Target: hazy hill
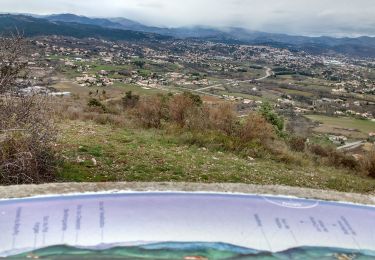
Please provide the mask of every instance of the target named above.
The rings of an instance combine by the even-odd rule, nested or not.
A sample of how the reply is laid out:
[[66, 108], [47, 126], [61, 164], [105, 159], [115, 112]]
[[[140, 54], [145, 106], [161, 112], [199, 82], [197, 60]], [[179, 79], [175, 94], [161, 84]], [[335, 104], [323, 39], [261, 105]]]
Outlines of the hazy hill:
[[371, 37], [347, 38], [319, 37], [293, 36], [292, 35], [268, 33], [248, 30], [234, 27], [230, 28], [210, 28], [198, 26], [194, 27], [163, 28], [147, 26], [137, 22], [124, 18], [115, 18], [103, 19], [91, 18], [69, 14], [56, 15], [48, 16], [45, 18], [53, 21], [74, 22], [85, 24], [98, 25], [105, 27], [138, 31], [154, 33], [179, 38], [195, 38], [219, 42], [235, 44], [262, 44], [277, 47], [288, 48], [294, 50], [303, 50], [314, 54], [329, 53], [333, 52], [348, 55], [364, 57], [375, 57], [375, 38]]
[[124, 29], [124, 27], [120, 24], [111, 21], [107, 19], [97, 18], [89, 18], [84, 16], [80, 16], [72, 14], [55, 14], [57, 15], [52, 15], [44, 17], [42, 17], [50, 21], [58, 22], [75, 23], [91, 25], [120, 29]]
[[[105, 28], [107, 27], [91, 24], [78, 23], [77, 21], [71, 22], [50, 21], [50, 20], [32, 17], [31, 16], [3, 14], [0, 17], [0, 32], [6, 33], [12, 31], [16, 28], [19, 30], [24, 32], [25, 36], [55, 35], [69, 36], [79, 38], [93, 37], [114, 40], [143, 40], [162, 39], [166, 39], [169, 37], [150, 33], [132, 31], [128, 30]], [[104, 21], [102, 25], [106, 24]]]
[[116, 40], [155, 39], [165, 39], [169, 37], [182, 38], [180, 39], [192, 38], [232, 44], [248, 44], [265, 45], [293, 50], [303, 50], [312, 54], [333, 53], [362, 57], [375, 57], [375, 37], [345, 38], [321, 37], [292, 36], [292, 35], [268, 33], [248, 30], [234, 27], [228, 28], [209, 28], [200, 26], [192, 27], [166, 28], [147, 26], [137, 22], [124, 18], [92, 18], [70, 14], [57, 14], [43, 17], [37, 16], [13, 15], [0, 15], [0, 30], [3, 31], [16, 27], [25, 31], [26, 35], [30, 36], [55, 34], [80, 38], [87, 37], [98, 37]]

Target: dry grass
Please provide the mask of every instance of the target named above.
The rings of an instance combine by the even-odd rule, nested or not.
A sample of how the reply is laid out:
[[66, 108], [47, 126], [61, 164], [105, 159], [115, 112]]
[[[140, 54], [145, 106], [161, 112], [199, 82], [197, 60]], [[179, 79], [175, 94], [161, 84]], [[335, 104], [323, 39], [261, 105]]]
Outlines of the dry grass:
[[127, 121], [126, 118], [127, 116], [119, 102], [110, 102], [105, 105], [105, 110], [101, 107], [89, 106], [85, 106], [84, 104], [77, 102], [71, 102], [67, 99], [68, 100], [59, 100], [61, 101], [54, 109], [57, 116], [60, 120], [70, 120], [91, 121], [95, 122], [99, 124], [108, 124], [118, 126], [125, 126]]
[[362, 164], [362, 166], [365, 172], [371, 177], [375, 178], [375, 150], [370, 150], [363, 159]]
[[317, 163], [323, 163], [327, 165], [336, 167], [337, 168], [344, 168], [352, 170], [360, 170], [360, 166], [361, 162], [356, 159], [351, 155], [345, 153], [341, 151], [338, 151], [335, 147], [331, 146], [324, 146], [316, 144], [312, 144], [307, 147], [309, 151], [312, 155], [319, 156], [314, 158], [319, 162]]

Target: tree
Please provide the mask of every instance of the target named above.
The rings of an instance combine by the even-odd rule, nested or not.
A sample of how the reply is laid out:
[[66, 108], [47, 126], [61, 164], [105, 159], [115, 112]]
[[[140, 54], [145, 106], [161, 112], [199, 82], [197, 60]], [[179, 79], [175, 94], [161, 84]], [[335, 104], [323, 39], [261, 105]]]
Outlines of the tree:
[[270, 103], [266, 102], [264, 102], [261, 107], [260, 110], [261, 115], [271, 124], [276, 127], [276, 128], [279, 134], [280, 133], [284, 130], [284, 121], [273, 109]]
[[137, 104], [140, 98], [139, 95], [135, 95], [131, 92], [133, 91], [129, 91], [127, 92], [126, 92], [124, 97], [122, 99], [123, 106], [126, 108], [134, 108]]
[[144, 65], [145, 65], [145, 61], [141, 60], [135, 60], [133, 63], [133, 64], [141, 69], [143, 69]]
[[203, 104], [203, 102], [200, 96], [192, 93], [193, 92], [189, 92], [185, 91], [183, 94], [185, 97], [191, 99], [193, 101], [194, 105], [198, 106], [202, 106]]

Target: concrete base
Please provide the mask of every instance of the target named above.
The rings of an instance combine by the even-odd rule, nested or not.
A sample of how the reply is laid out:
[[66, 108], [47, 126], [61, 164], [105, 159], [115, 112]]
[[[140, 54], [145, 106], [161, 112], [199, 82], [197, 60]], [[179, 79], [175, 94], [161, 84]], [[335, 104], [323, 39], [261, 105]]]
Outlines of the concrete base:
[[332, 191], [318, 190], [302, 188], [271, 185], [273, 186], [263, 186], [243, 184], [230, 184], [226, 183], [214, 184], [186, 183], [140, 183], [136, 182], [132, 183], [118, 182], [116, 183], [55, 183], [39, 185], [24, 185], [6, 186], [0, 187], [0, 199], [21, 198], [43, 195], [52, 195], [76, 193], [95, 192], [122, 191], [159, 191], [212, 192], [238, 193], [251, 194], [276, 195], [294, 196], [301, 198], [318, 199], [323, 200], [348, 202], [364, 204], [375, 205], [375, 196], [371, 195], [367, 195], [344, 193]]

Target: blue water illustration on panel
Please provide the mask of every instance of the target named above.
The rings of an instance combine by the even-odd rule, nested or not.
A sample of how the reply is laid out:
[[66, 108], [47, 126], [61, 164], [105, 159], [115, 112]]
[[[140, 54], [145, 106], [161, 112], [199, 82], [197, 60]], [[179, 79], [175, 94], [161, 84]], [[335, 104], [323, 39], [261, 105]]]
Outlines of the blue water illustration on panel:
[[295, 248], [275, 253], [250, 249], [222, 243], [178, 243], [168, 242], [166, 243], [159, 243], [139, 246], [113, 247], [105, 246], [108, 248], [99, 250], [98, 249], [78, 248], [66, 246], [53, 246], [10, 257], [10, 259], [64, 259], [68, 260], [79, 259], [141, 259], [161, 259], [165, 260], [174, 259], [193, 260], [220, 259], [236, 259], [240, 260], [251, 259], [267, 260], [276, 259], [284, 260], [289, 259], [315, 259], [326, 260], [324, 259], [346, 260], [359, 259], [357, 260], [375, 259], [375, 252], [371, 251], [363, 251], [346, 249], [317, 247], [303, 247]]

